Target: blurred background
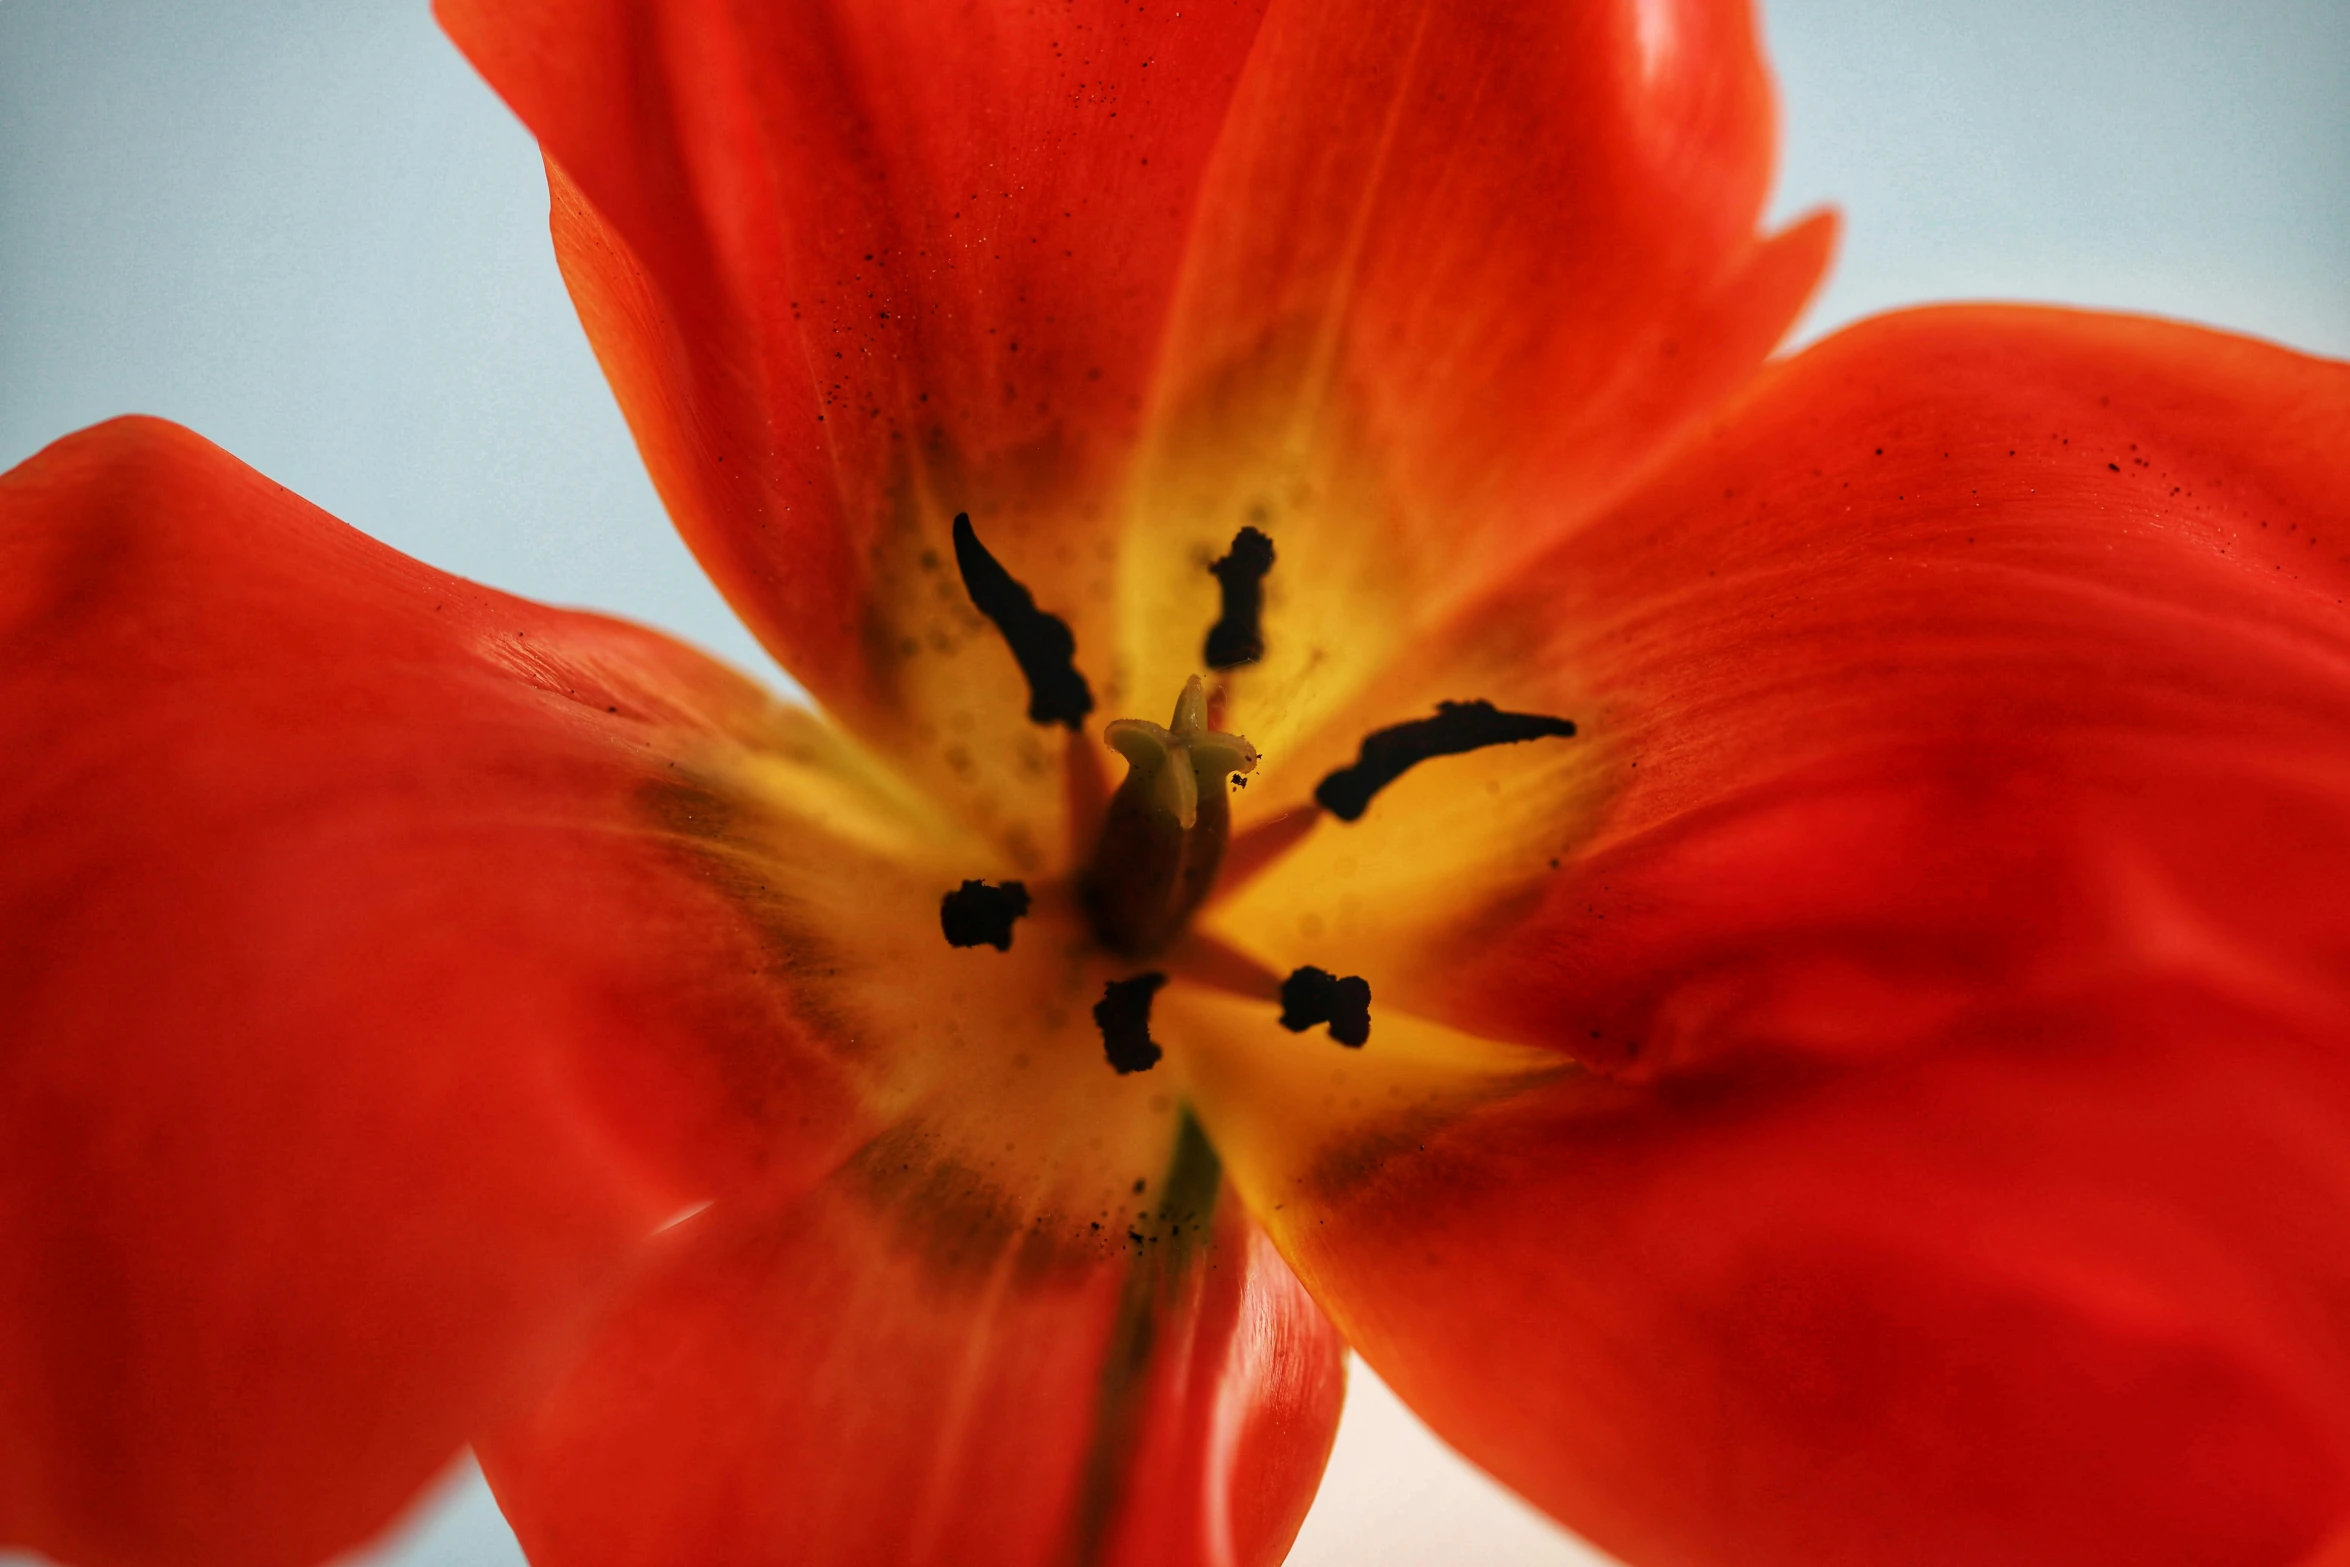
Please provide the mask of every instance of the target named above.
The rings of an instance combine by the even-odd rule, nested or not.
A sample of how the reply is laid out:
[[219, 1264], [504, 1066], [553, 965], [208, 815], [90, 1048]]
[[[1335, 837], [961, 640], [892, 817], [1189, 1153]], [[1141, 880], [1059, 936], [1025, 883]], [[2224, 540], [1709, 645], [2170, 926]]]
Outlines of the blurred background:
[[[349, 523], [431, 563], [531, 597], [613, 611], [666, 628], [768, 679], [781, 681], [670, 532], [566, 300], [544, 235], [545, 190], [532, 142], [431, 25], [425, 0], [0, 0], [0, 470], [71, 430], [124, 411], [182, 421]], [[2134, 309], [2217, 323], [2314, 351], [2350, 356], [2350, 9], [2343, 0], [1778, 0], [1765, 15], [1783, 94], [1785, 145], [1774, 222], [1831, 200], [1847, 215], [1844, 252], [1797, 340], [1899, 304], [1945, 298], [2027, 299]], [[1302, 1567], [1585, 1564], [1601, 1561], [1452, 1455], [1359, 1367], [1329, 1478], [1291, 1561]], [[476, 1472], [464, 1462], [384, 1540], [345, 1567], [515, 1567], [522, 1559]]]

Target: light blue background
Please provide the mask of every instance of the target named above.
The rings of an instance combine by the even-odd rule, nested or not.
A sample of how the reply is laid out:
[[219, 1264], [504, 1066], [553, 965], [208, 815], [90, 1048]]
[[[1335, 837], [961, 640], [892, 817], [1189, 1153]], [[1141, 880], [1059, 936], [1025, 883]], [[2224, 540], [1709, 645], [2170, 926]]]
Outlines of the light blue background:
[[[181, 420], [361, 529], [438, 565], [538, 598], [614, 610], [665, 627], [763, 674], [772, 671], [669, 533], [564, 297], [544, 238], [544, 187], [530, 141], [432, 28], [423, 1], [0, 0], [0, 468], [81, 425], [134, 409]], [[2350, 3], [2339, 0], [1985, 0], [1786, 0], [1767, 15], [1788, 131], [1777, 215], [1835, 199], [1849, 220], [1843, 256], [1802, 337], [1881, 308], [1940, 297], [2018, 298], [2135, 308], [2225, 324], [2309, 349], [2350, 355]], [[1365, 1383], [1295, 1562], [1537, 1564], [1589, 1559], [1425, 1436], [1375, 1384]], [[370, 1565], [491, 1567], [520, 1560], [484, 1491], [462, 1471]]]

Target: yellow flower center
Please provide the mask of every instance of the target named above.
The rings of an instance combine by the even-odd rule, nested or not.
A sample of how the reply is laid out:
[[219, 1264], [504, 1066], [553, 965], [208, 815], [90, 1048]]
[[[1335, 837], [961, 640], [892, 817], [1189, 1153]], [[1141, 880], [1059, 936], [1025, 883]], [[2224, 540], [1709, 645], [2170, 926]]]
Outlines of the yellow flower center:
[[[1504, 711], [1488, 700], [1438, 701], [1435, 715], [1388, 725], [1363, 736], [1353, 762], [1325, 773], [1306, 802], [1264, 817], [1234, 844], [1228, 784], [1245, 784], [1260, 755], [1247, 739], [1210, 728], [1208, 688], [1194, 673], [1187, 677], [1168, 724], [1123, 717], [1104, 726], [1102, 740], [1128, 761], [1127, 777], [1107, 799], [1097, 752], [1079, 742], [1066, 751], [1069, 819], [1078, 843], [1093, 838], [1072, 876], [1035, 894], [1037, 917], [1071, 960], [1096, 966], [1160, 959], [1165, 969], [1113, 971], [1092, 1013], [1109, 1063], [1122, 1076], [1149, 1070], [1163, 1054], [1149, 1032], [1153, 999], [1171, 977], [1278, 1008], [1278, 1024], [1292, 1033], [1324, 1027], [1340, 1045], [1360, 1049], [1370, 1038], [1372, 985], [1366, 977], [1301, 965], [1282, 977], [1241, 950], [1209, 936], [1185, 939], [1186, 925], [1216, 889], [1220, 872], [1236, 886], [1299, 845], [1316, 823], [1354, 824], [1396, 779], [1426, 761], [1577, 732], [1573, 721], [1542, 714]], [[952, 523], [956, 563], [972, 606], [995, 625], [1028, 687], [1028, 719], [1082, 733], [1093, 689], [1076, 665], [1076, 638], [981, 541], [966, 513]], [[1222, 591], [1222, 615], [1208, 631], [1201, 656], [1217, 672], [1255, 663], [1267, 655], [1265, 580], [1277, 559], [1273, 539], [1251, 525], [1238, 531], [1224, 557], [1206, 564]], [[1033, 906], [1026, 882], [966, 880], [939, 901], [939, 928], [949, 946], [1015, 950], [1015, 927]]]

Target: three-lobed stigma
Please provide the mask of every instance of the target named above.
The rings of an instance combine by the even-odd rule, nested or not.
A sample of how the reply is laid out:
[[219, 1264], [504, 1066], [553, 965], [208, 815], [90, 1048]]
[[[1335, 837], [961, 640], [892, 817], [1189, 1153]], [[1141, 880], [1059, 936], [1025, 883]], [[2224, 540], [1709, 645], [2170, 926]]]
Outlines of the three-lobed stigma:
[[1110, 801], [1087, 881], [1087, 903], [1098, 933], [1111, 949], [1132, 956], [1148, 955], [1172, 939], [1212, 888], [1231, 833], [1226, 780], [1241, 778], [1256, 767], [1257, 753], [1246, 739], [1209, 729], [1204, 685], [1196, 674], [1188, 680], [1168, 725], [1123, 718], [1106, 725], [1103, 739], [1129, 761], [1129, 773]]
[[1186, 831], [1196, 829], [1201, 792], [1221, 793], [1226, 777], [1235, 780], [1253, 770], [1259, 757], [1247, 739], [1208, 729], [1204, 683], [1194, 674], [1180, 695], [1168, 727], [1140, 719], [1117, 719], [1104, 726], [1103, 740], [1130, 763], [1130, 778], [1142, 775], [1146, 792]]

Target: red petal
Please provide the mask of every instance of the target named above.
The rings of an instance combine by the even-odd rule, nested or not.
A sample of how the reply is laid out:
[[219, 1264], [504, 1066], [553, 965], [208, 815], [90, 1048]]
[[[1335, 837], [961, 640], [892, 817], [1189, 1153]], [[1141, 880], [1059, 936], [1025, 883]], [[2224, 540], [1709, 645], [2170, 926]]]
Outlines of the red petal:
[[564, 1385], [532, 1418], [483, 1446], [485, 1468], [531, 1559], [543, 1567], [926, 1563], [1233, 1564], [1278, 1563], [1302, 1520], [1333, 1438], [1344, 1380], [1341, 1341], [1253, 1224], [1212, 1186], [1198, 1208], [1154, 1191], [1081, 1244], [1017, 1222], [970, 1169], [928, 1163], [920, 1143], [894, 1139], [871, 1147], [827, 1187], [781, 1218], [749, 1227], [694, 1221], [672, 1271], [620, 1314]]
[[[1753, 233], [1766, 194], [1774, 144], [1770, 90], [1745, 0], [1610, 1], [1564, 6], [1533, 0], [1433, 0], [1403, 14], [1374, 0], [1279, 7], [1266, 22], [1208, 178], [1171, 349], [1177, 391], [1199, 393], [1238, 363], [1271, 353], [1299, 376], [1281, 388], [1294, 419], [1332, 396], [1360, 400], [1361, 441], [1393, 462], [1402, 509], [1454, 550], [1590, 509], [1684, 420], [1742, 381], [1782, 332], [1824, 263], [1824, 230], [1808, 235], [1800, 259], [1773, 259]], [[1523, 502], [1532, 490], [1548, 515], [1533, 520], [1498, 500]]]
[[1467, 696], [1577, 719], [1582, 734], [1422, 764], [1349, 829], [1328, 825], [1220, 918], [1266, 955], [1366, 975], [1381, 1007], [1571, 1052], [1591, 1073], [1483, 1112], [1366, 1129], [1310, 1112], [1243, 1136], [1219, 1102], [1202, 1111], [1299, 1271], [1380, 1371], [1463, 1449], [1592, 1537], [1643, 1562], [2291, 1562], [2350, 1499], [2350, 987], [2350, 457], [2350, 368], [2177, 326], [2049, 312], [1954, 309], [1871, 322], [1780, 367], [1656, 483], [1562, 546], [1386, 686], [1364, 729]]
[[[1045, 610], [1070, 621], [1103, 716], [1158, 711], [1196, 667], [1217, 596], [1202, 565], [1253, 519], [1280, 543], [1270, 659], [1241, 683], [1233, 716], [1277, 749], [1407, 635], [1413, 606], [1593, 509], [1680, 427], [1744, 377], [1779, 335], [1824, 263], [1826, 225], [1756, 242], [1771, 149], [1769, 94], [1743, 0], [1575, 6], [1281, 6], [1260, 38], [1251, 4], [1139, 9], [1102, 0], [1038, 9], [929, 4], [652, 7], [637, 0], [441, 1], [443, 22], [540, 136], [551, 160], [557, 248], [590, 333], [679, 526], [750, 624], [827, 705], [1016, 847], [1058, 840], [1058, 800], [1019, 748], [962, 738], [997, 726], [1020, 733], [1021, 680], [948, 569], [947, 518], [963, 510]], [[1124, 469], [1149, 405], [1153, 459], [1139, 484]], [[1312, 684], [1312, 700], [1251, 707], [1252, 694]], [[1044, 768], [1060, 739], [1021, 734]]]
[[1408, 649], [1447, 600], [1598, 509], [1687, 424], [1752, 374], [1819, 277], [1833, 232], [1824, 219], [1758, 242], [1773, 143], [1771, 98], [1746, 0], [1555, 4], [1545, 0], [1445, 0], [1400, 9], [1376, 0], [1279, 6], [1268, 16], [1206, 184], [1161, 389], [1162, 415], [1134, 524], [1129, 656], [1147, 693], [1196, 668], [1209, 615], [1202, 570], [1246, 524], [1270, 533], [1278, 558], [1267, 584], [1265, 659], [1233, 673], [1226, 719], [1275, 756]]
[[1765, 1061], [1634, 1089], [1571, 1082], [1459, 1122], [1418, 1148], [1276, 1190], [1283, 1247], [1380, 1374], [1468, 1455], [1610, 1551], [1658, 1567], [1733, 1561], [1764, 1567], [2009, 1564], [2019, 1567], [2290, 1567], [2350, 1508], [2350, 1148], [2350, 1086], [2338, 1032], [2312, 1034], [2186, 988], [2149, 987], [1976, 1020], [1888, 1063], [1823, 1073]]
[[736, 677], [650, 633], [512, 600], [415, 564], [351, 532], [185, 431], [130, 419], [70, 437], [0, 481], [0, 705], [10, 739], [0, 781], [0, 1014], [10, 1021], [0, 1067], [0, 1536], [82, 1563], [312, 1562], [373, 1530], [482, 1423], [542, 1380], [660, 1219], [680, 1203], [747, 1180], [802, 1182], [843, 1133], [844, 1100], [774, 989], [761, 933], [677, 855], [643, 801], [680, 753], [772, 722], [766, 701]]
[[1873, 1049], [1986, 993], [2061, 986], [2154, 963], [2193, 964], [2284, 1006], [2350, 972], [2350, 906], [2329, 891], [2350, 850], [2350, 535], [2336, 531], [2350, 495], [2350, 369], [2183, 327], [2053, 312], [1958, 310], [1890, 317], [1827, 342], [1774, 372], [1711, 438], [1682, 449], [1670, 474], [1427, 642], [1346, 724], [1279, 760], [1304, 779], [1349, 760], [1360, 734], [1463, 697], [1577, 720], [1581, 733], [1421, 764], [1380, 795], [1359, 824], [1327, 825], [1221, 918], [1279, 957], [1368, 975], [1382, 998], [1503, 1037], [1543, 1041], [1595, 1062], [1729, 1048], [1744, 1034], [1807, 1038], [1816, 1050]]
[[964, 509], [1046, 609], [1070, 619], [1106, 671], [1104, 562], [1057, 548], [1072, 505], [1101, 505], [1108, 471], [1134, 436], [1200, 173], [1258, 18], [1256, 5], [1213, 0], [1177, 16], [1108, 0], [1036, 8], [915, 0], [879, 4], [655, 5], [636, 0], [438, 1], [441, 22], [541, 139], [555, 174], [557, 247], [586, 322], [671, 512], [712, 575], [763, 640], [829, 706], [868, 726], [885, 719], [936, 606], [921, 549], [947, 550], [945, 516]]

